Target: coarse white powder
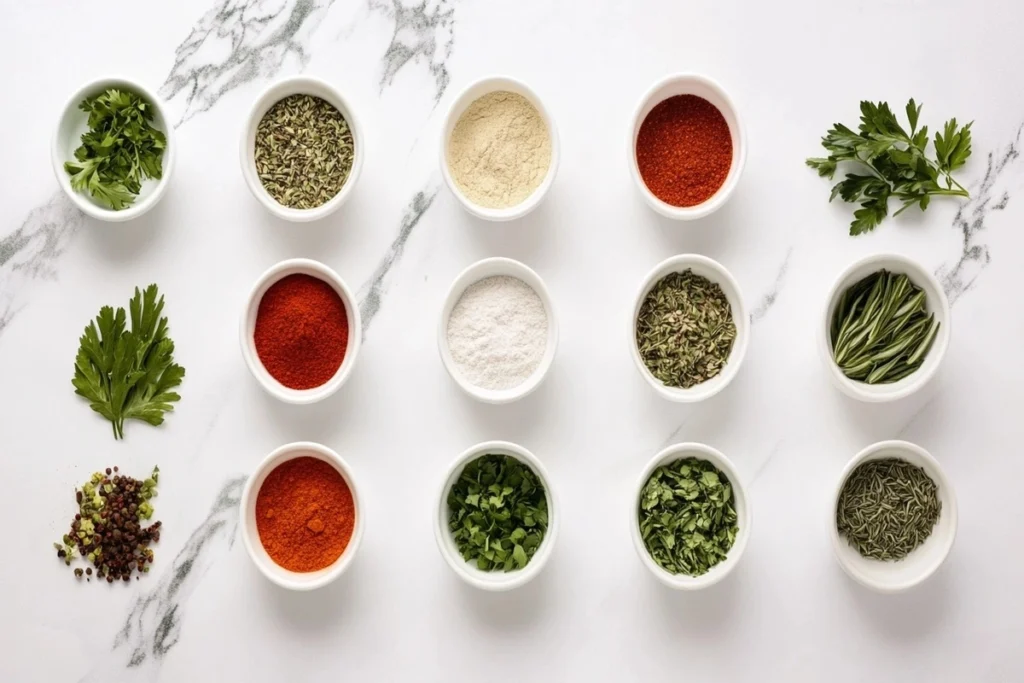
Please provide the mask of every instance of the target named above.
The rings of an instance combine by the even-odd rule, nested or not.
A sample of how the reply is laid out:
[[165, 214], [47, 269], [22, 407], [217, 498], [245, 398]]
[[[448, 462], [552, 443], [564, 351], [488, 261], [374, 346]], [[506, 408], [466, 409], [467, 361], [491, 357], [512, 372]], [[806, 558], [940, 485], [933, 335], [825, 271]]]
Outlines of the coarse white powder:
[[450, 354], [460, 374], [473, 385], [492, 390], [511, 389], [529, 379], [539, 366], [547, 346], [548, 328], [547, 314], [541, 299], [531, 287], [520, 279], [508, 276], [493, 276], [481, 280], [466, 288], [451, 312], [447, 326], [447, 339]]

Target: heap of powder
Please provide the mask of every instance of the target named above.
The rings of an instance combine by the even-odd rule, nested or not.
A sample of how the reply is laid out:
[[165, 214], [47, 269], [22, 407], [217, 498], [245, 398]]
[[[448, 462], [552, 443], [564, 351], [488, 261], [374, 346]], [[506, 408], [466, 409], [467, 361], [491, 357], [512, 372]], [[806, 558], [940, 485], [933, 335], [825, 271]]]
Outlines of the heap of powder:
[[465, 290], [453, 309], [447, 324], [447, 339], [450, 353], [460, 374], [473, 385], [486, 389], [498, 390], [513, 388], [530, 378], [539, 366], [547, 346], [548, 326], [547, 315], [542, 301], [535, 291], [523, 281], [509, 276], [495, 276], [480, 280]]
[[529, 197], [546, 177], [551, 161], [551, 141], [548, 129], [537, 109], [522, 95], [505, 91], [497, 91], [481, 96], [468, 107], [455, 125], [448, 144], [447, 161], [455, 183], [470, 201], [482, 207], [500, 209], [518, 205]]

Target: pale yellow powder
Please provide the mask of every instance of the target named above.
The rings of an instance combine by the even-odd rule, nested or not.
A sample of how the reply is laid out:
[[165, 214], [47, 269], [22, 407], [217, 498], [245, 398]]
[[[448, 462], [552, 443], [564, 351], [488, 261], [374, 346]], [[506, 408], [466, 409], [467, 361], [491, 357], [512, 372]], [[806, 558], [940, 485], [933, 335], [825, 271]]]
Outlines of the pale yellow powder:
[[507, 208], [520, 204], [533, 193], [546, 177], [551, 161], [551, 141], [549, 132], [537, 109], [522, 95], [506, 91], [499, 91], [486, 94], [474, 101], [461, 116], [454, 128], [448, 145], [447, 160], [451, 174], [460, 190], [474, 203], [487, 208]]

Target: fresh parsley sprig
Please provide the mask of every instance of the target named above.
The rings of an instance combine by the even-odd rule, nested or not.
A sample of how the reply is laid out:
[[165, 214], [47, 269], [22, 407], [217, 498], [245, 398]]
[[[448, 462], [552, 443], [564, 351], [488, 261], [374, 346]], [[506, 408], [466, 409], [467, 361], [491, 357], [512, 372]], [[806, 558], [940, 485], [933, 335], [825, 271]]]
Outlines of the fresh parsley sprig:
[[905, 108], [910, 127], [909, 134], [901, 125], [887, 103], [862, 101], [860, 105], [861, 117], [857, 133], [841, 123], [836, 123], [822, 139], [821, 144], [829, 153], [828, 157], [808, 158], [806, 164], [817, 171], [821, 177], [833, 178], [840, 163], [852, 163], [868, 173], [850, 173], [832, 188], [830, 202], [838, 196], [848, 203], [860, 203], [850, 227], [850, 235], [858, 235], [873, 230], [888, 214], [888, 201], [891, 196], [904, 204], [893, 215], [898, 215], [915, 204], [926, 210], [932, 197], [941, 195], [969, 197], [968, 191], [952, 177], [952, 172], [962, 167], [971, 153], [971, 123], [959, 127], [956, 118], [947, 121], [942, 131], [936, 132], [934, 140], [935, 159], [928, 158], [929, 135], [927, 126], [917, 127], [922, 106], [911, 99]]
[[76, 161], [65, 162], [64, 167], [70, 178], [71, 187], [77, 192], [89, 192], [97, 202], [114, 210], [121, 210], [131, 205], [140, 191], [143, 180], [147, 178], [158, 179], [162, 177], [162, 157], [166, 144], [165, 134], [152, 126], [154, 108], [140, 96], [132, 92], [110, 89], [100, 94], [84, 100], [78, 107], [88, 114], [89, 131], [81, 136], [81, 144], [74, 152]]
[[75, 393], [90, 401], [91, 408], [112, 423], [115, 439], [122, 439], [125, 419], [138, 419], [153, 425], [162, 424], [164, 413], [174, 410], [171, 404], [181, 398], [172, 390], [181, 384], [186, 370], [173, 362], [174, 342], [167, 337], [167, 317], [161, 317], [164, 300], [153, 283], [142, 294], [137, 287], [129, 305], [131, 329], [126, 331], [126, 314], [123, 308], [102, 307], [95, 321], [90, 322], [80, 339], [80, 347], [76, 358], [73, 382]]

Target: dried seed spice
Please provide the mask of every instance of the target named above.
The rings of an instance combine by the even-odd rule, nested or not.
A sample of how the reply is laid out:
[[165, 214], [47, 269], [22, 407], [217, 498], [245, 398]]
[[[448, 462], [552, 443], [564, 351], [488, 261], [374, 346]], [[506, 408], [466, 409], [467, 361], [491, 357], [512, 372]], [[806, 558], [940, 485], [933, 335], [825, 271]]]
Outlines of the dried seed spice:
[[897, 458], [887, 458], [868, 461], [855, 468], [843, 485], [836, 509], [836, 523], [839, 533], [864, 557], [885, 561], [897, 561], [904, 558], [929, 538], [941, 514], [941, 502], [938, 497], [938, 487], [922, 468]]
[[335, 107], [325, 100], [311, 95], [299, 94], [286, 97], [271, 107], [258, 124], [255, 143], [255, 165], [262, 185], [277, 202], [289, 208], [309, 209], [321, 206], [337, 195], [350, 175], [355, 153], [353, 136], [347, 120]]
[[[155, 495], [160, 470], [155, 467], [150, 477], [142, 481], [123, 475], [114, 467], [94, 474], [75, 494], [78, 510], [71, 522], [69, 532], [63, 536], [62, 542], [54, 544], [58, 557], [70, 566], [77, 553], [96, 568], [96, 577], [111, 583], [116, 580], [129, 581], [134, 572], [147, 573], [155, 555], [148, 545], [159, 541], [162, 523], [157, 521], [143, 528], [143, 521], [151, 519], [154, 510], [149, 500]], [[93, 567], [75, 568], [76, 578], [93, 575]]]
[[733, 319], [731, 306], [720, 285], [688, 270], [681, 272], [671, 273], [657, 282], [644, 299], [636, 321], [636, 342], [642, 361], [655, 378], [670, 387], [689, 388], [707, 381], [718, 375], [727, 361], [736, 338], [736, 327]]

